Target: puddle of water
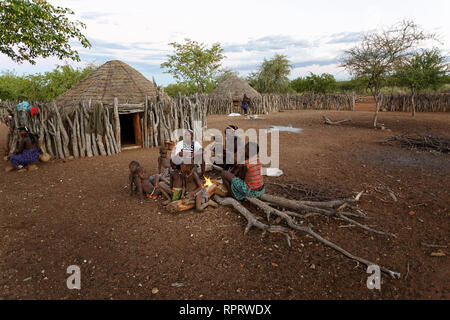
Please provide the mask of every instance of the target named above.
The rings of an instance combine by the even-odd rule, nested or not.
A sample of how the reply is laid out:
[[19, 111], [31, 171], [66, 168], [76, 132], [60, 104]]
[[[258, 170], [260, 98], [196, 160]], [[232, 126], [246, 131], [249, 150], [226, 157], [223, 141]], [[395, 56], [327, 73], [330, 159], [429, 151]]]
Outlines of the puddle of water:
[[295, 128], [290, 125], [291, 126], [272, 126], [269, 128], [269, 132], [274, 131], [287, 132], [300, 133], [304, 130], [300, 128]]

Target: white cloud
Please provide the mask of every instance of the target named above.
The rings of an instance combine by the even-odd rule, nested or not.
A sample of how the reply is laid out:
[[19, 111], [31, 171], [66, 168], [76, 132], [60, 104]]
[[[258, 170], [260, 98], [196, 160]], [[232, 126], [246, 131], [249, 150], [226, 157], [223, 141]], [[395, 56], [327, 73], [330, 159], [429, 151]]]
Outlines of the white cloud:
[[[426, 29], [440, 34], [445, 50], [449, 52], [450, 35], [449, 0], [409, 1], [375, 0], [359, 1], [355, 0], [339, 1], [316, 0], [311, 2], [290, 0], [273, 1], [263, 0], [233, 0], [223, 1], [199, 0], [145, 1], [131, 0], [127, 1], [107, 0], [49, 0], [52, 4], [72, 8], [76, 13], [75, 17], [88, 25], [85, 33], [94, 46], [91, 50], [79, 49], [83, 60], [100, 64], [112, 59], [120, 59], [136, 68], [149, 78], [155, 76], [157, 83], [167, 84], [173, 80], [158, 67], [172, 49], [167, 43], [174, 41], [181, 41], [186, 37], [209, 44], [220, 42], [226, 50], [224, 66], [238, 70], [242, 76], [255, 69], [258, 64], [277, 53], [286, 54], [296, 67], [291, 76], [303, 75], [309, 72], [330, 72], [341, 78], [346, 76], [344, 71], [338, 68], [337, 60], [345, 49], [353, 44], [359, 33], [391, 25], [403, 19], [412, 19]], [[63, 63], [55, 59], [38, 59], [36, 66], [15, 64], [5, 56], [0, 55], [0, 69], [15, 69], [19, 72], [33, 73], [52, 69], [56, 64]]]

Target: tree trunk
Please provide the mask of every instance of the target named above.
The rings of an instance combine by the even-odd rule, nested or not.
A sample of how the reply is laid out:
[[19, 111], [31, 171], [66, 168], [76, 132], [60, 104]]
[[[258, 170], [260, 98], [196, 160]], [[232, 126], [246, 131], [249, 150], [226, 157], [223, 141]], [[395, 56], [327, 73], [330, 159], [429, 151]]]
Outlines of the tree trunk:
[[378, 115], [380, 106], [379, 103], [380, 105], [380, 99], [379, 94], [374, 94], [375, 101], [376, 107], [374, 118], [373, 126], [376, 128], [377, 126]]
[[415, 117], [416, 112], [415, 99], [415, 92], [414, 88], [412, 88], [411, 103], [412, 112], [412, 116]]

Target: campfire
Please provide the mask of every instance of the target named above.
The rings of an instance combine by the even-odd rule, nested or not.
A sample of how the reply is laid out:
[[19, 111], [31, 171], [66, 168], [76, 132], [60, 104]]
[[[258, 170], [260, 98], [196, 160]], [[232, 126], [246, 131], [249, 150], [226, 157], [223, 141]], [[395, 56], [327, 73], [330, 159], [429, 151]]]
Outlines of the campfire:
[[210, 179], [211, 178], [205, 177], [204, 176], [205, 180], [203, 184], [203, 187], [206, 188], [207, 188], [215, 184], [217, 184]]

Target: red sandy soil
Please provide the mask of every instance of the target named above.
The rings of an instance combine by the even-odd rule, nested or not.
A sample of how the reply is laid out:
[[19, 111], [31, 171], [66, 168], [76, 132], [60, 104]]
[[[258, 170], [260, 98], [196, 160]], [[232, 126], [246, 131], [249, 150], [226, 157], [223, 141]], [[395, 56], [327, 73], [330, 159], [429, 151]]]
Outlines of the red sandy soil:
[[[52, 162], [39, 165], [38, 171], [4, 173], [7, 162], [0, 163], [0, 299], [11, 299], [449, 299], [449, 278], [448, 249], [441, 249], [445, 257], [431, 257], [432, 253], [440, 250], [424, 247], [421, 243], [449, 245], [450, 155], [404, 149], [378, 143], [390, 135], [415, 132], [449, 136], [450, 114], [419, 114], [413, 119], [409, 114], [381, 113], [380, 120], [391, 131], [371, 129], [372, 112], [340, 112], [296, 111], [266, 115], [264, 120], [249, 120], [212, 116], [208, 120], [208, 127], [222, 129], [232, 122], [243, 128], [266, 128], [271, 125], [291, 125], [305, 129], [302, 133], [280, 133], [280, 167], [285, 173], [281, 178], [267, 178], [268, 192], [275, 193], [281, 189], [269, 183], [300, 183], [335, 194], [351, 195], [366, 189], [360, 207], [372, 218], [366, 223], [373, 227], [397, 234], [397, 240], [372, 234], [357, 228], [350, 228], [346, 222], [318, 217], [311, 219], [315, 231], [353, 253], [400, 272], [403, 276], [399, 281], [382, 274], [381, 291], [366, 289], [366, 268], [298, 232], [289, 249], [284, 237], [278, 234], [262, 235], [260, 231], [253, 229], [244, 237], [245, 219], [230, 208], [209, 209], [203, 213], [187, 212], [174, 215], [166, 212], [160, 201], [147, 200], [142, 205], [137, 198], [128, 196], [127, 181], [128, 162], [137, 160], [150, 170], [156, 169], [157, 149], [128, 151], [115, 156]], [[77, 264], [81, 269], [81, 290], [68, 290], [66, 286], [66, 268]], [[322, 123], [323, 113], [333, 120], [352, 118], [353, 122], [342, 126], [327, 126]], [[0, 124], [0, 153], [4, 153], [5, 127]], [[399, 197], [395, 203], [388, 194], [388, 187]], [[256, 209], [252, 208], [253, 212], [263, 217]], [[181, 287], [171, 285], [182, 282]]]

